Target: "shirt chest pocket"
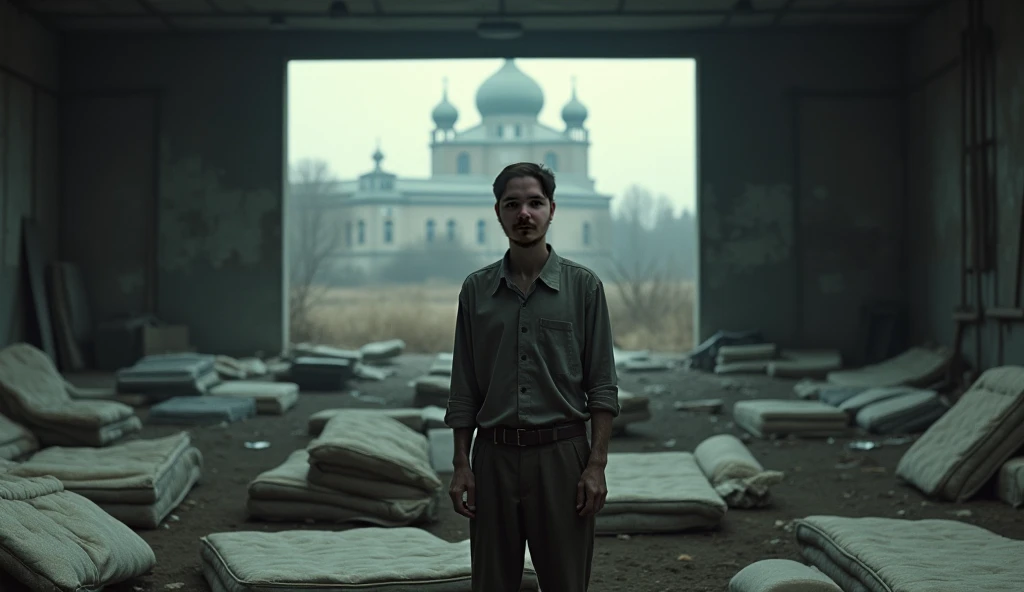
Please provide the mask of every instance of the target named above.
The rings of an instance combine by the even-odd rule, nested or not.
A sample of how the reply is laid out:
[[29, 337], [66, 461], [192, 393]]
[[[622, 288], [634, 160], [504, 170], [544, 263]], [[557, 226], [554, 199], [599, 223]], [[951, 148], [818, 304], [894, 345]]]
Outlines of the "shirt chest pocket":
[[539, 318], [540, 327], [538, 344], [540, 352], [550, 372], [554, 375], [578, 375], [580, 371], [580, 358], [575, 337], [573, 323], [567, 321]]

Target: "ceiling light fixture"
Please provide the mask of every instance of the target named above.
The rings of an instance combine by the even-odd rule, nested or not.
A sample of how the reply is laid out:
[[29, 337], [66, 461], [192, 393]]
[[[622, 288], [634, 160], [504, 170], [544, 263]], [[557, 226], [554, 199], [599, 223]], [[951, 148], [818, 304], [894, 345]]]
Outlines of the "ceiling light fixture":
[[523, 36], [524, 30], [521, 24], [517, 22], [506, 22], [502, 21], [496, 22], [487, 22], [485, 21], [478, 24], [477, 29], [478, 36], [484, 39], [497, 40], [508, 40], [517, 39]]

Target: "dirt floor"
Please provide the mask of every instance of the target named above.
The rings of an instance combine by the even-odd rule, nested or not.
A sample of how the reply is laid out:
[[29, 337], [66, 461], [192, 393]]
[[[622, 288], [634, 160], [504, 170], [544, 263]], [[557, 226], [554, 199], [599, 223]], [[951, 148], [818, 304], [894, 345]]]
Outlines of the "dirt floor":
[[[986, 492], [981, 499], [959, 505], [929, 501], [897, 480], [893, 470], [909, 443], [865, 452], [848, 452], [846, 440], [750, 440], [747, 445], [766, 468], [785, 471], [786, 481], [774, 489], [775, 507], [762, 510], [730, 510], [720, 531], [654, 536], [598, 537], [591, 588], [592, 592], [721, 591], [740, 568], [762, 558], [799, 558], [798, 548], [788, 525], [794, 519], [816, 514], [953, 519], [975, 524], [1012, 538], [1024, 539], [1024, 511], [1015, 511]], [[199, 538], [211, 532], [248, 530], [335, 529], [339, 527], [304, 524], [273, 524], [247, 521], [245, 506], [247, 484], [259, 473], [283, 462], [290, 452], [308, 444], [307, 419], [311, 413], [326, 408], [375, 406], [347, 394], [303, 394], [298, 405], [284, 416], [262, 416], [232, 425], [192, 429], [194, 441], [206, 456], [203, 480], [161, 529], [139, 532], [153, 547], [159, 562], [150, 575], [108, 589], [111, 591], [209, 590], [199, 571]], [[734, 401], [749, 398], [776, 397], [792, 398], [792, 381], [757, 376], [723, 377], [680, 369], [658, 373], [620, 375], [622, 388], [651, 396], [653, 420], [631, 426], [629, 434], [613, 439], [611, 451], [692, 450], [702, 439], [721, 432], [742, 433], [731, 423], [728, 411]], [[397, 375], [383, 382], [353, 382], [359, 393], [384, 397], [392, 407], [411, 406], [412, 390], [407, 383], [429, 367], [430, 356], [400, 357], [396, 363]], [[444, 502], [437, 522], [426, 529], [451, 542], [468, 537], [468, 523]], [[672, 405], [677, 400], [721, 397], [727, 402], [722, 415], [678, 412]], [[141, 437], [168, 435], [181, 428], [147, 425]], [[247, 449], [245, 442], [268, 441], [271, 447], [259, 450]]]

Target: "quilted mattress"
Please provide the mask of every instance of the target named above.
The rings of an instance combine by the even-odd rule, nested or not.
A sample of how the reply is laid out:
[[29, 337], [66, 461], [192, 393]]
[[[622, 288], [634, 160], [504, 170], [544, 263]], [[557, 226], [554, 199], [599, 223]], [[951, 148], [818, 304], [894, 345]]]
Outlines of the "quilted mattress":
[[26, 478], [0, 473], [0, 571], [32, 590], [54, 590], [62, 592], [97, 592], [108, 586], [143, 575], [156, 565], [156, 557], [148, 544], [127, 526], [109, 515], [88, 499], [64, 489], [60, 481], [53, 477]]
[[1019, 457], [1010, 460], [1003, 464], [998, 475], [998, 494], [1000, 499], [1016, 508], [1024, 506], [1024, 457]]
[[388, 499], [378, 496], [368, 497], [344, 492], [309, 482], [310, 463], [309, 454], [304, 448], [291, 453], [284, 463], [259, 475], [249, 484], [247, 506], [250, 517], [270, 521], [287, 521], [291, 522], [314, 521], [355, 524], [367, 524], [389, 527], [411, 525], [436, 520], [437, 496], [422, 497], [418, 499]]
[[697, 529], [711, 529], [719, 526], [727, 510], [727, 504], [717, 493], [697, 464], [692, 453], [666, 451], [643, 453], [610, 453], [605, 471], [608, 491], [605, 506], [596, 518], [596, 530], [598, 534], [634, 534], [676, 532]]
[[855, 417], [859, 411], [873, 404], [891, 399], [916, 390], [912, 387], [897, 386], [895, 387], [879, 387], [866, 389], [845, 400], [836, 407], [848, 413], [851, 417]]
[[38, 440], [32, 432], [0, 414], [0, 459], [11, 460], [18, 459], [38, 450], [39, 446]]
[[789, 434], [811, 437], [819, 437], [839, 435], [846, 431], [849, 421], [848, 415], [839, 409], [817, 401], [789, 400], [758, 399], [737, 401], [733, 408], [733, 418], [736, 425], [758, 437], [766, 437]]
[[338, 414], [327, 423], [319, 436], [307, 445], [310, 464], [321, 472], [347, 478], [360, 478], [420, 489], [424, 495], [432, 495], [441, 490], [442, 483], [430, 463], [429, 444], [425, 435], [418, 433], [394, 419], [386, 416], [367, 414], [362, 415]]
[[422, 407], [431, 405], [447, 407], [448, 400], [450, 392], [450, 386], [451, 380], [450, 376], [440, 375], [428, 375], [419, 376], [413, 383], [414, 393], [413, 405], [417, 407]]
[[0, 414], [32, 431], [39, 440], [41, 446], [104, 446], [123, 437], [140, 431], [143, 425], [130, 406], [118, 402], [90, 400], [73, 400], [67, 392], [64, 380], [46, 354], [29, 344], [18, 343], [0, 350]]
[[309, 435], [318, 436], [323, 430], [328, 421], [339, 414], [347, 414], [358, 415], [362, 414], [381, 415], [393, 418], [417, 432], [424, 432], [424, 416], [425, 408], [364, 409], [340, 408], [342, 409], [327, 409], [316, 412], [309, 417], [307, 426]]
[[824, 378], [828, 373], [842, 369], [842, 355], [836, 350], [783, 350], [780, 355], [780, 359], [771, 361], [767, 368], [767, 374], [774, 377], [801, 378]]
[[449, 353], [441, 353], [433, 361], [427, 373], [429, 375], [450, 377], [452, 373], [453, 359], [453, 354]]
[[250, 398], [227, 397], [208, 395], [204, 396], [185, 396], [169, 398], [151, 407], [147, 422], [155, 424], [207, 425], [224, 422], [231, 423], [250, 418], [256, 414], [256, 401]]
[[695, 449], [693, 454], [698, 465], [716, 491], [727, 503], [729, 507], [742, 508], [763, 507], [771, 504], [770, 487], [781, 482], [783, 473], [775, 471], [766, 471], [740, 439], [730, 434], [719, 434], [705, 439]]
[[632, 392], [619, 389], [618, 398], [620, 408], [619, 413], [613, 420], [612, 425], [612, 431], [613, 435], [619, 435], [625, 432], [629, 424], [643, 422], [649, 420], [651, 416], [649, 405], [649, 398], [643, 395], [638, 395]]
[[[202, 573], [214, 592], [304, 592], [308, 590], [327, 592], [358, 590], [362, 592], [471, 592], [471, 568], [468, 541], [450, 543], [418, 528], [406, 527], [390, 528], [367, 527], [337, 532], [295, 530], [272, 533], [250, 531], [215, 533], [200, 538], [200, 556]], [[527, 554], [521, 590], [537, 590], [536, 576]]]
[[828, 374], [827, 378], [830, 383], [845, 386], [882, 387], [889, 386], [914, 386], [925, 387], [935, 382], [944, 375], [952, 358], [952, 351], [945, 348], [932, 349], [920, 347], [914, 347], [893, 358], [857, 369], [833, 371]]
[[254, 399], [256, 414], [267, 415], [281, 415], [295, 406], [299, 398], [299, 387], [296, 383], [281, 382], [236, 380], [223, 382], [211, 389], [210, 394], [214, 396], [225, 397], [248, 398]]
[[924, 431], [946, 412], [947, 408], [935, 391], [927, 390], [913, 390], [892, 398], [868, 405], [858, 412], [855, 420], [858, 426], [870, 432], [880, 434], [913, 433]]
[[815, 568], [787, 559], [764, 559], [751, 564], [739, 571], [729, 582], [728, 592], [843, 592], [841, 588], [827, 576]]
[[776, 357], [778, 350], [777, 344], [772, 343], [762, 343], [760, 344], [724, 345], [719, 348], [716, 358], [716, 364], [728, 364], [736, 362], [759, 360], [767, 360]]
[[804, 558], [848, 591], [867, 592], [1019, 592], [1024, 578], [1024, 541], [1005, 538], [977, 526], [952, 520], [908, 520], [872, 517], [854, 518], [831, 516], [812, 516], [796, 522], [795, 535]]
[[966, 501], [999, 471], [1000, 466], [1024, 446], [1024, 367], [1005, 366], [986, 370], [949, 410], [939, 418], [910, 447], [898, 462], [896, 475], [928, 495], [951, 501]]
[[400, 339], [393, 339], [384, 341], [368, 343], [362, 346], [359, 351], [362, 355], [362, 361], [368, 363], [378, 363], [384, 361], [389, 360], [402, 354], [406, 346], [405, 342]]
[[132, 441], [103, 448], [75, 447], [51, 447], [38, 452], [27, 461], [10, 470], [9, 474], [25, 477], [53, 476], [61, 481], [65, 489], [92, 500], [112, 516], [134, 528], [156, 528], [184, 499], [201, 477], [203, 458], [201, 452], [192, 445], [188, 433], [182, 432], [168, 437]]

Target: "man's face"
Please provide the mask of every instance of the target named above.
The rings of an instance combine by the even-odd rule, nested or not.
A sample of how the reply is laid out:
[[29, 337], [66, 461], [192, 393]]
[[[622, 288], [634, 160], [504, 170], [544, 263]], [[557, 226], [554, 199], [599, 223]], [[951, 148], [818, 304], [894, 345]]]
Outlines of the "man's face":
[[509, 180], [504, 193], [494, 207], [504, 232], [512, 243], [523, 248], [531, 247], [541, 242], [545, 236], [555, 209], [555, 204], [545, 196], [538, 180], [532, 177], [520, 177]]

